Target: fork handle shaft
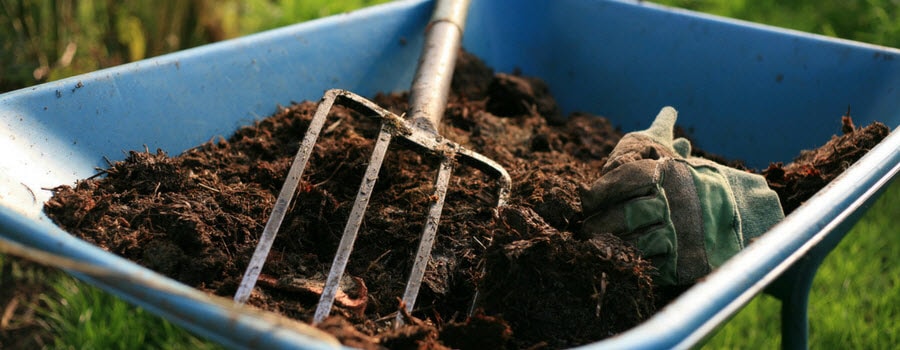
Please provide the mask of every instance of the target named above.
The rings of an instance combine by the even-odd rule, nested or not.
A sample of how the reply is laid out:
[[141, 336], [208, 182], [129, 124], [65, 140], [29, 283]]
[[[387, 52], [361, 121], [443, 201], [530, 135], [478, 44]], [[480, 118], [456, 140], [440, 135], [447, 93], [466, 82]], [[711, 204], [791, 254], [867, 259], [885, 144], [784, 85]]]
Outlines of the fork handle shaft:
[[435, 11], [427, 28], [422, 52], [420, 56], [418, 66], [410, 91], [410, 106], [407, 115], [412, 123], [424, 129], [433, 131], [437, 135], [437, 130], [446, 108], [455, 65], [461, 42], [468, 6], [471, 0], [438, 0], [435, 5]]

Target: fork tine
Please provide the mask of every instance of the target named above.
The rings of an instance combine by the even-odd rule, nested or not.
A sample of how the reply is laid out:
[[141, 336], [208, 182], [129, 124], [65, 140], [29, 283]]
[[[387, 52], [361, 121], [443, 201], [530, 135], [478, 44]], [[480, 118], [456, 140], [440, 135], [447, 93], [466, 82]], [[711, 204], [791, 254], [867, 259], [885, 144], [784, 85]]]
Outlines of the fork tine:
[[[411, 312], [414, 306], [428, 262], [429, 261], [445, 199], [450, 177], [452, 170], [453, 159], [449, 156], [445, 155], [441, 160], [437, 177], [435, 183], [435, 199], [430, 206], [428, 216], [423, 231], [417, 253], [402, 299], [407, 311]], [[403, 320], [402, 313], [398, 313], [395, 320], [395, 326], [399, 326], [403, 324]]]
[[242, 304], [246, 302], [256, 283], [263, 266], [275, 239], [277, 233], [288, 209], [320, 132], [323, 127], [329, 112], [336, 99], [341, 93], [337, 90], [329, 90], [324, 95], [318, 107], [296, 154], [269, 218], [234, 297], [235, 302]]
[[313, 324], [317, 324], [324, 320], [330, 313], [338, 288], [355, 241], [361, 223], [385, 155], [392, 137], [388, 124], [382, 124], [381, 129], [368, 165], [346, 225], [323, 290], [314, 315]]

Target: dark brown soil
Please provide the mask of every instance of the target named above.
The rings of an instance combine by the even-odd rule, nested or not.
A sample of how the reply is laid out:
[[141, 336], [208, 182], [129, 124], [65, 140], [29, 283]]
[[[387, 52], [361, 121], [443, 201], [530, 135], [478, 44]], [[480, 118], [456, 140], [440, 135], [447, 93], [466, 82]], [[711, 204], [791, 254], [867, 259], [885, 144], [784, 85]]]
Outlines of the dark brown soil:
[[[652, 285], [653, 267], [633, 248], [612, 235], [577, 237], [582, 214], [577, 190], [593, 181], [621, 134], [606, 118], [580, 114], [563, 117], [542, 81], [517, 75], [497, 74], [470, 55], [462, 55], [441, 134], [498, 162], [508, 170], [514, 183], [510, 203], [495, 215], [496, 180], [461, 164], [454, 172], [436, 243], [419, 298], [407, 325], [396, 330], [387, 325], [396, 313], [422, 228], [436, 166], [433, 157], [392, 143], [347, 270], [347, 290], [338, 299], [331, 318], [319, 325], [349, 345], [367, 348], [493, 348], [564, 347], [596, 341], [633, 327], [655, 312], [659, 298]], [[287, 107], [226, 139], [215, 139], [173, 158], [162, 151], [131, 151], [125, 160], [111, 165], [103, 177], [56, 188], [44, 210], [57, 224], [83, 239], [197, 288], [223, 296], [233, 296], [316, 105], [306, 101]], [[321, 137], [249, 304], [299, 319], [310, 320], [368, 158], [377, 122], [336, 106]], [[399, 114], [406, 110], [406, 94], [378, 95], [375, 101]], [[473, 317], [467, 317], [477, 291], [478, 307]], [[791, 165], [777, 168], [791, 174]], [[767, 170], [771, 182], [775, 170]]]
[[824, 145], [816, 149], [803, 151], [793, 162], [786, 165], [780, 163], [772, 164], [763, 172], [771, 188], [777, 192], [785, 211], [790, 212], [797, 208], [854, 163], [887, 136], [890, 131], [888, 127], [882, 123], [876, 122], [860, 129], [854, 126], [849, 114], [842, 117], [842, 136], [834, 136]]

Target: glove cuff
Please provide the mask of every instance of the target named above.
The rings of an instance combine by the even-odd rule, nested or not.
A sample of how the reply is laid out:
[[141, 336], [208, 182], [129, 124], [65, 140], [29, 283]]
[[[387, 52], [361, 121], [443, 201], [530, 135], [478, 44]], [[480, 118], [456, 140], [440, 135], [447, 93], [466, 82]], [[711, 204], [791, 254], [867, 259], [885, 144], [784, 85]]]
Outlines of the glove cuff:
[[742, 232], [742, 247], [748, 245], [752, 239], [759, 237], [784, 218], [783, 208], [776, 192], [769, 188], [767, 182], [763, 176], [732, 168], [722, 166], [718, 169], [726, 178], [734, 194], [735, 202], [739, 215], [740, 232]]

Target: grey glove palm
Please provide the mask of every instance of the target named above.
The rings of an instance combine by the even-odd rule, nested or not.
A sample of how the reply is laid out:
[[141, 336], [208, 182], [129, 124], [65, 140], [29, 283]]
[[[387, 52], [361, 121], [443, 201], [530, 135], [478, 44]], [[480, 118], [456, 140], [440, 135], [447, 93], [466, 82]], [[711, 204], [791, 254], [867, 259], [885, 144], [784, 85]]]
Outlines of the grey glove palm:
[[677, 113], [672, 107], [662, 109], [650, 129], [626, 134], [614, 150], [601, 172], [601, 176], [590, 188], [582, 193], [582, 204], [586, 219], [582, 228], [589, 234], [604, 232], [614, 233], [633, 243], [660, 271], [655, 281], [659, 285], [686, 285], [705, 275], [745, 247], [749, 240], [760, 235], [784, 217], [777, 195], [769, 188], [762, 176], [735, 169], [701, 158], [690, 156], [690, 143], [684, 139], [673, 139], [673, 131]]

